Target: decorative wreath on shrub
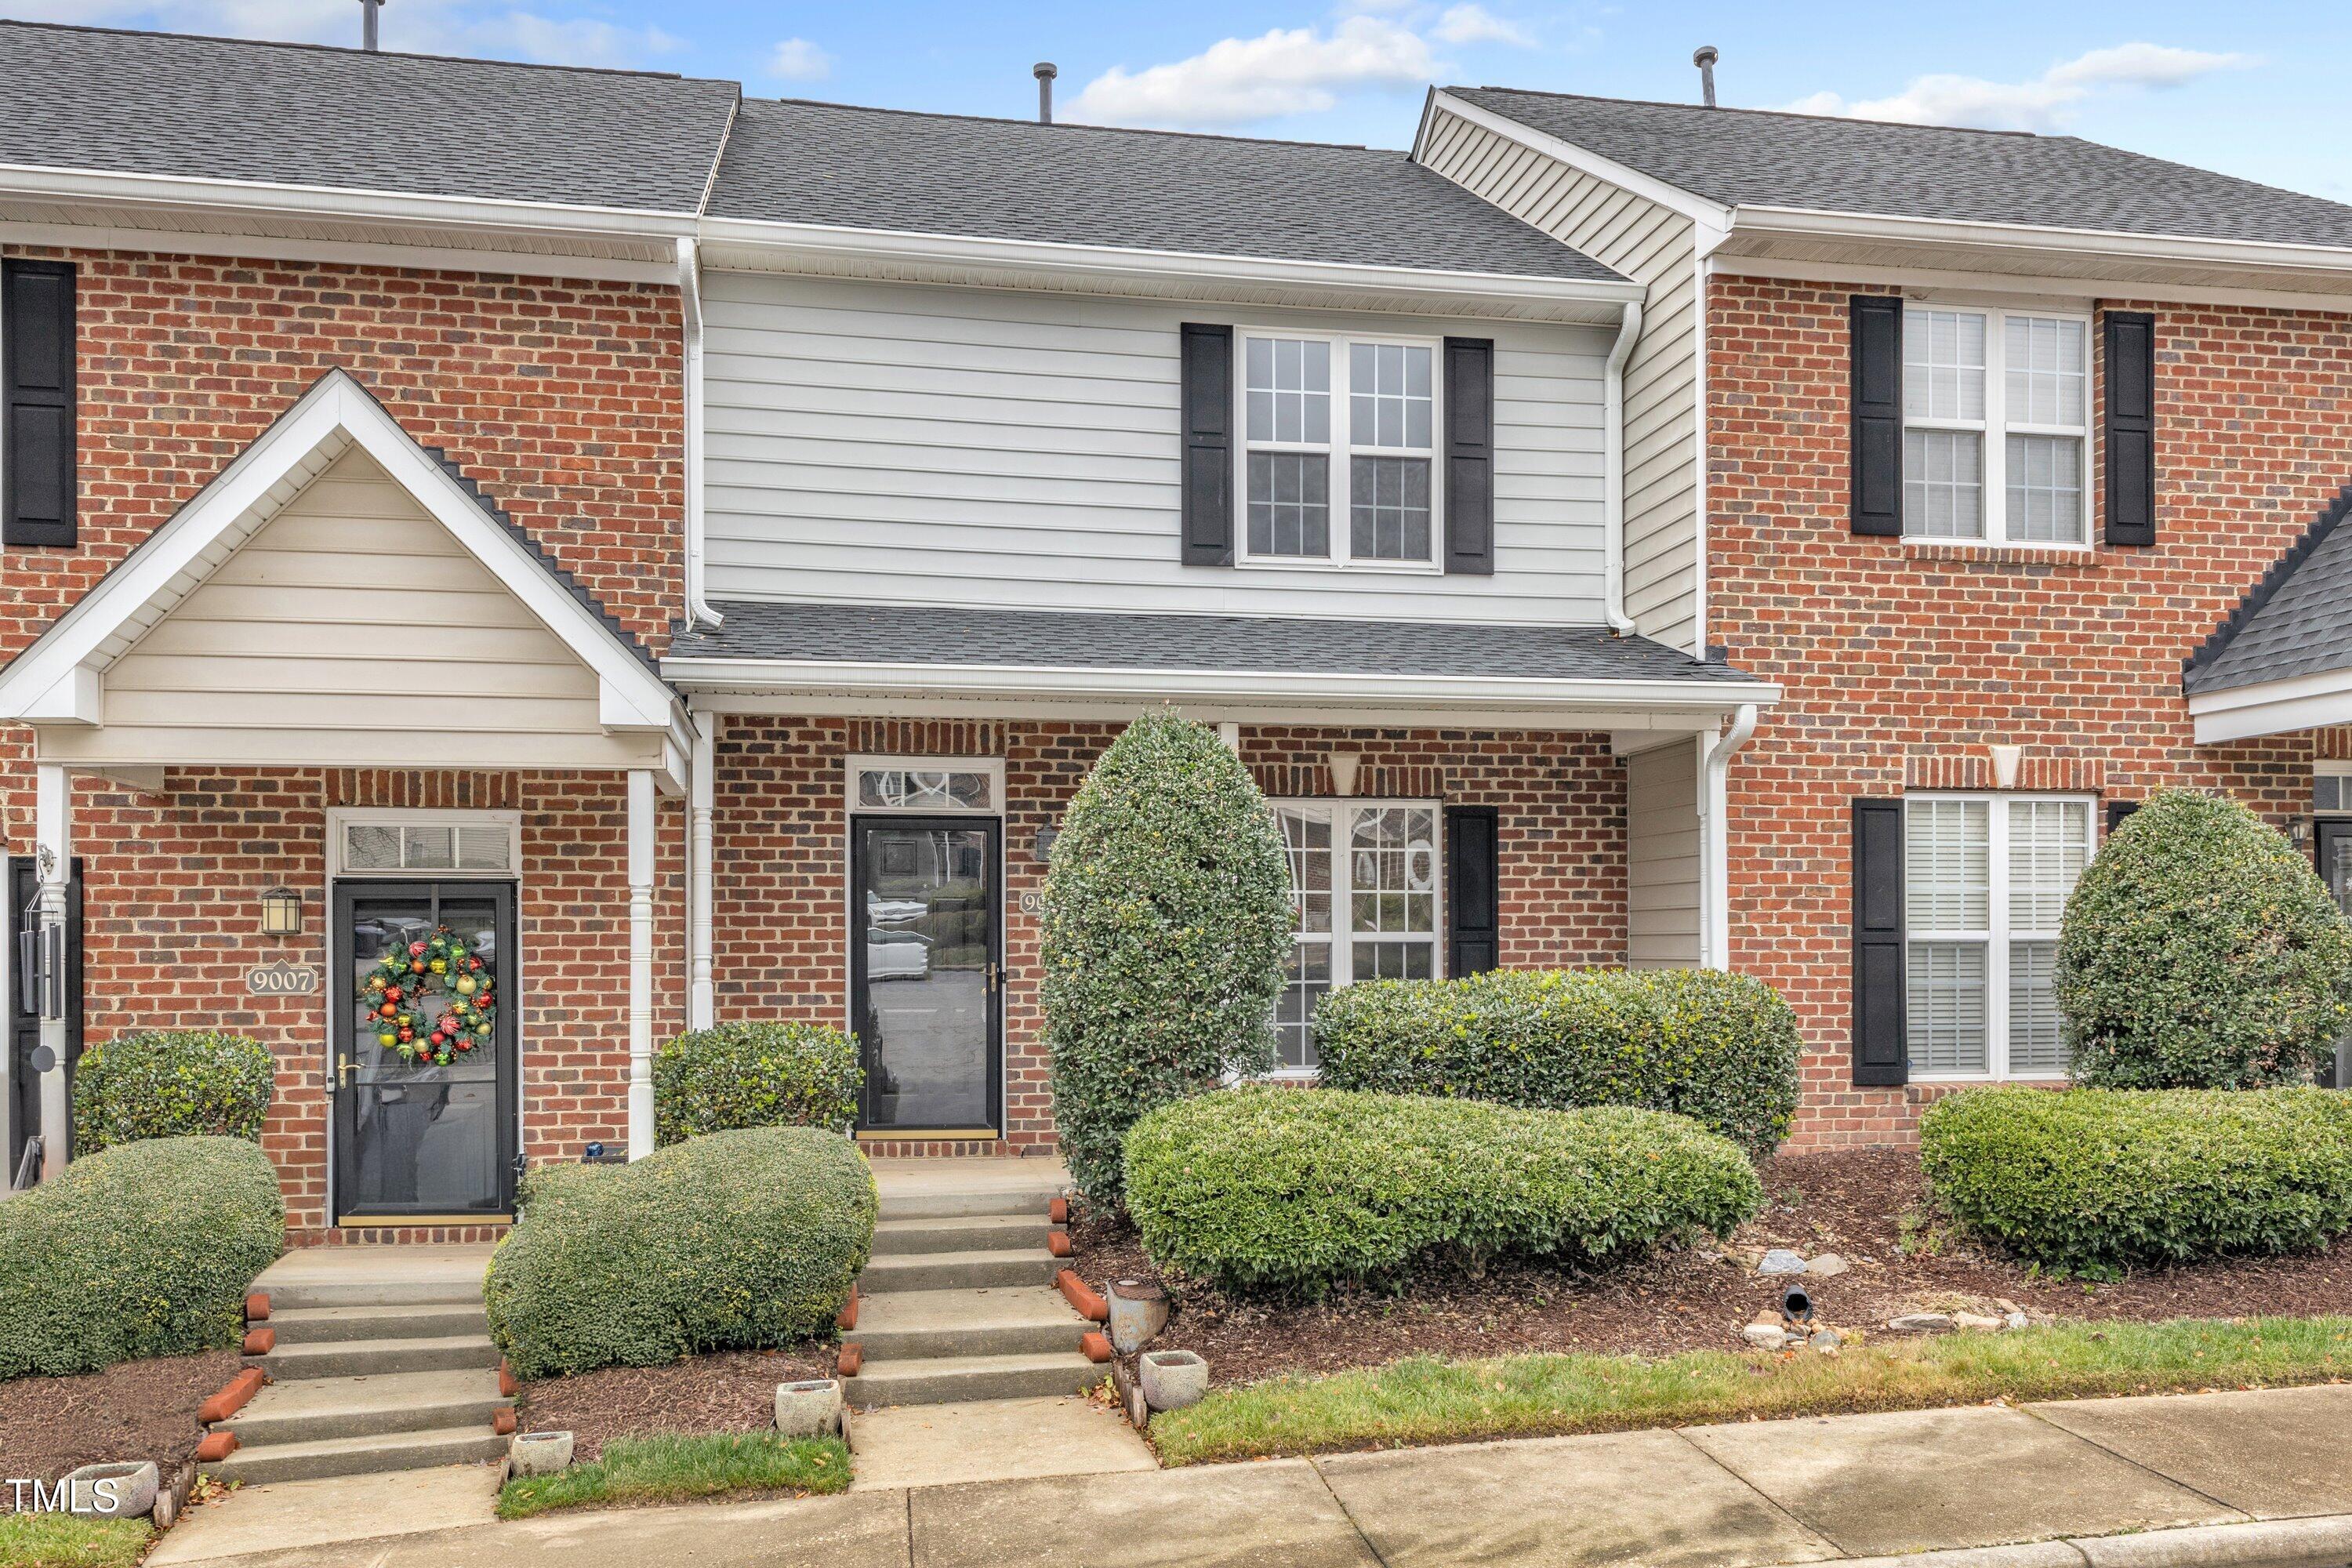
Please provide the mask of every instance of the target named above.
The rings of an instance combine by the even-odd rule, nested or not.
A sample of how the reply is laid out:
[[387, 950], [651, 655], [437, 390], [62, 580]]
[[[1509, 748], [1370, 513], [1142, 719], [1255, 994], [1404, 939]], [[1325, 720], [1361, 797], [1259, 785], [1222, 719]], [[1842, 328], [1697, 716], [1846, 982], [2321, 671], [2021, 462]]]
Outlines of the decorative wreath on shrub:
[[446, 925], [424, 938], [387, 951], [363, 982], [358, 998], [376, 1024], [378, 1043], [412, 1062], [446, 1065], [491, 1040], [495, 1018], [494, 976], [488, 963]]

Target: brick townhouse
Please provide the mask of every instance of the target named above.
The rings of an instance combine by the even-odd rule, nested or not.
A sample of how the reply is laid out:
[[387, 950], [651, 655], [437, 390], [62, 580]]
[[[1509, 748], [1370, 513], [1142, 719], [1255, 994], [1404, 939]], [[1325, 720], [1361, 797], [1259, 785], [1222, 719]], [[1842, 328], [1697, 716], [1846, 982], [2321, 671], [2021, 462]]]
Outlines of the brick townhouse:
[[[649, 1051], [682, 1026], [795, 1016], [854, 1028], [867, 1068], [858, 1136], [888, 1152], [1044, 1152], [1053, 1140], [1036, 1005], [1036, 903], [1060, 806], [1124, 721], [1165, 703], [1220, 726], [1270, 796], [1290, 849], [1299, 927], [1278, 1026], [1285, 1073], [1312, 1076], [1316, 999], [1349, 980], [1528, 964], [1723, 964], [1769, 978], [1800, 1008], [1810, 1045], [1802, 1142], [1900, 1139], [1939, 1085], [2059, 1068], [2046, 967], [2056, 908], [2112, 815], [2168, 782], [2228, 786], [2334, 856], [2343, 773], [2335, 552], [2352, 210], [2081, 142], [1480, 89], [1434, 90], [1411, 153], [746, 100], [733, 83], [0, 23], [0, 806], [5, 806], [10, 1171], [58, 1164], [76, 1051], [134, 1026], [220, 1026], [267, 1040], [281, 1068], [267, 1138], [304, 1241], [470, 1237], [504, 1221], [522, 1163], [650, 1146]], [[435, 938], [475, 986], [383, 1005], [363, 981], [387, 952]]]

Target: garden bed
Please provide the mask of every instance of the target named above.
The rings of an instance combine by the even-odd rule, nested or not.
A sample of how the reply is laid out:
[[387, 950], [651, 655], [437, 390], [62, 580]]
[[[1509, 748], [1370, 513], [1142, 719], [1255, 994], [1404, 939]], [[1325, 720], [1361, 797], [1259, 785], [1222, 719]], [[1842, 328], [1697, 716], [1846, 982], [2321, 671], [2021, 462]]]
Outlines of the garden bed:
[[[100, 1372], [70, 1377], [25, 1377], [0, 1383], [0, 1451], [10, 1475], [55, 1480], [75, 1468], [96, 1462], [153, 1460], [167, 1478], [192, 1457], [203, 1432], [196, 1420], [196, 1409], [236, 1373], [241, 1360], [234, 1349], [121, 1363]], [[14, 1508], [8, 1489], [0, 1487], [0, 1513]]]
[[[1426, 1270], [1401, 1296], [1349, 1289], [1318, 1304], [1235, 1300], [1196, 1281], [1173, 1281], [1174, 1313], [1162, 1343], [1199, 1352], [1221, 1388], [1276, 1375], [1374, 1366], [1413, 1354], [1454, 1359], [1552, 1351], [1662, 1354], [1738, 1346], [1739, 1328], [1776, 1304], [1786, 1280], [1756, 1275], [1750, 1259], [1763, 1248], [1789, 1246], [1810, 1257], [1833, 1251], [1853, 1266], [1850, 1274], [1806, 1280], [1828, 1321], [1873, 1330], [1906, 1310], [1995, 1308], [2005, 1301], [2036, 1318], [2145, 1321], [2341, 1312], [2352, 1296], [2352, 1242], [2311, 1256], [2239, 1259], [2140, 1272], [2105, 1285], [2046, 1278], [1954, 1235], [1935, 1216], [1916, 1152], [1870, 1149], [1777, 1155], [1760, 1165], [1768, 1208], [1736, 1234], [1727, 1252], [1685, 1250], [1586, 1275], [1507, 1265], [1478, 1279]], [[1132, 1229], [1122, 1220], [1082, 1214], [1073, 1227], [1078, 1269], [1092, 1284], [1150, 1269]]]
[[608, 1440], [665, 1433], [760, 1432], [773, 1427], [775, 1387], [781, 1383], [834, 1376], [834, 1346], [824, 1343], [786, 1351], [720, 1352], [690, 1357], [673, 1363], [651, 1367], [611, 1367], [571, 1376], [530, 1381], [520, 1392], [518, 1415], [520, 1430], [570, 1430], [575, 1434], [574, 1464], [585, 1464], [600, 1458]]

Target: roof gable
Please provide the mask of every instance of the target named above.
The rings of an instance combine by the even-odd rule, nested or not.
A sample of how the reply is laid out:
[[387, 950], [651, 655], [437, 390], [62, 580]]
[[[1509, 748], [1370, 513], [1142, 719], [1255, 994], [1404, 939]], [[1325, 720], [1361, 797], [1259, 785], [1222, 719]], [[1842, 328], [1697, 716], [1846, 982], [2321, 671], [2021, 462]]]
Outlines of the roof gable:
[[2352, 668], [2352, 531], [2340, 526], [2352, 511], [2352, 485], [2347, 485], [2207, 640], [2184, 661], [2183, 689], [2194, 697], [2296, 677]]

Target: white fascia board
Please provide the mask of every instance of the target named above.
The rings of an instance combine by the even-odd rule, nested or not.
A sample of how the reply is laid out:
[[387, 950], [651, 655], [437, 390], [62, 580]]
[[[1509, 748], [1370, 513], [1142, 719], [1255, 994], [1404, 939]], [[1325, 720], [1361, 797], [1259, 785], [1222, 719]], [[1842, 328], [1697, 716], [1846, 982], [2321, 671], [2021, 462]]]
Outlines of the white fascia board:
[[2342, 668], [2191, 695], [2186, 700], [2199, 745], [2206, 745], [2352, 723], [2352, 668]]
[[[2170, 303], [2341, 312], [2347, 306], [2326, 288], [2224, 287], [2141, 279], [2060, 275], [2043, 271], [1973, 271], [1949, 267], [1834, 262], [1717, 250], [1707, 261], [1714, 274], [1831, 285], [1876, 286], [1902, 290], [1915, 298], [1984, 305], [2082, 310], [2105, 299], [2153, 300]], [[2352, 296], [2352, 277], [2345, 278], [2342, 293]]]
[[1593, 318], [1612, 320], [1623, 301], [1643, 299], [1644, 287], [1630, 280], [1585, 279], [1208, 254], [706, 216], [698, 231], [701, 244], [771, 251], [821, 264], [874, 263], [984, 267], [1119, 282], [1276, 284], [1343, 293], [1408, 293], [1505, 304], [1601, 307]]
[[[501, 246], [413, 245], [387, 240], [350, 240], [213, 230], [0, 220], [0, 244], [83, 249], [288, 260], [330, 264], [630, 283], [675, 284], [677, 271], [674, 263]], [[538, 238], [583, 240], [597, 237], [546, 232]], [[520, 232], [510, 231], [495, 237], [520, 238]]]
[[102, 680], [98, 671], [81, 666], [68, 669], [58, 680], [26, 703], [22, 711], [12, 716], [28, 723], [70, 724], [94, 727], [102, 723]]
[[1587, 149], [1438, 89], [1425, 108], [1422, 132], [1417, 134], [1412, 155], [1419, 162], [1432, 111], [1442, 110], [1689, 218], [1701, 230], [1697, 249], [1704, 256], [1732, 227], [1733, 209]]
[[1887, 216], [1744, 205], [1732, 211], [1732, 231], [1739, 237], [1785, 237], [1863, 242], [1893, 240], [1926, 245], [1958, 246], [2147, 262], [2170, 262], [2210, 268], [2344, 274], [2352, 284], [2352, 247], [2147, 235], [2105, 230]]

